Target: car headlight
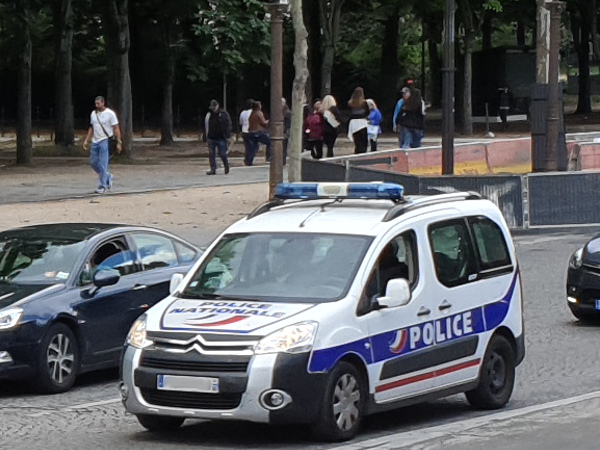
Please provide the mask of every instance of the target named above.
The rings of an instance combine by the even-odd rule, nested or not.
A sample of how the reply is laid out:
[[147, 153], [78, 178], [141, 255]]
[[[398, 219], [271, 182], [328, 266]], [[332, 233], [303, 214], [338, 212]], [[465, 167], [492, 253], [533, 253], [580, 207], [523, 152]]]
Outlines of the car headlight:
[[581, 267], [582, 265], [583, 248], [581, 248], [574, 252], [570, 259], [569, 263], [569, 267], [573, 269], [577, 269]]
[[142, 315], [135, 321], [131, 328], [127, 337], [126, 343], [134, 348], [143, 349], [153, 344], [153, 341], [147, 339], [146, 324], [147, 322], [146, 315]]
[[23, 309], [19, 307], [14, 307], [8, 308], [0, 311], [0, 330], [10, 329], [16, 326], [19, 322], [23, 314]]
[[254, 352], [257, 354], [278, 353], [283, 352], [295, 354], [311, 351], [318, 326], [316, 322], [303, 322], [280, 329], [263, 338], [256, 344]]

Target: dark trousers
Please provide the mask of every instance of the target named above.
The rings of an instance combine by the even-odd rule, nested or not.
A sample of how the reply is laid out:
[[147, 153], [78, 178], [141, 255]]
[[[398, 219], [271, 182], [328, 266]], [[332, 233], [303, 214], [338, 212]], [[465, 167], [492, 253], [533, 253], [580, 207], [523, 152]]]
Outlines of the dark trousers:
[[252, 165], [254, 157], [256, 153], [256, 148], [255, 150], [254, 142], [250, 134], [251, 133], [242, 133], [242, 137], [245, 151], [244, 158], [244, 164], [248, 166]]
[[308, 140], [307, 143], [307, 149], [311, 151], [311, 156], [316, 159], [321, 159], [323, 156], [323, 140]]
[[260, 131], [258, 132], [254, 132], [250, 133], [254, 146], [254, 153], [251, 160], [253, 160], [255, 155], [259, 148], [260, 144], [266, 145], [266, 159], [269, 160], [271, 159], [272, 151], [272, 147], [271, 140], [269, 134], [264, 131]]
[[285, 166], [287, 162], [287, 154], [289, 142], [289, 140], [288, 138], [284, 138], [282, 143], [283, 157], [283, 165]]
[[216, 172], [216, 159], [217, 151], [219, 156], [223, 163], [226, 172], [230, 171], [229, 170], [229, 166], [227, 154], [227, 139], [209, 139], [207, 140], [209, 151], [210, 166], [212, 172]]
[[324, 133], [324, 137], [323, 141], [325, 145], [327, 148], [327, 157], [334, 157], [334, 153], [333, 150], [337, 137], [337, 132], [333, 133]]
[[368, 136], [367, 129], [366, 127], [352, 134], [355, 146], [355, 150], [354, 153], [357, 154], [362, 153], [366, 153], [368, 148]]
[[377, 151], [377, 141], [375, 140], [371, 140], [369, 141], [370, 143], [371, 151], [373, 152]]

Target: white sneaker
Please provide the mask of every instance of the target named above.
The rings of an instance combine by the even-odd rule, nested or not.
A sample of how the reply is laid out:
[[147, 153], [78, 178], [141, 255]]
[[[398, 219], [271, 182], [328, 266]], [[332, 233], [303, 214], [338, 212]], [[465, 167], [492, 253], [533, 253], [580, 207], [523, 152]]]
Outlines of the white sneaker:
[[106, 189], [102, 187], [100, 187], [95, 190], [95, 193], [100, 194], [104, 194], [106, 191]]

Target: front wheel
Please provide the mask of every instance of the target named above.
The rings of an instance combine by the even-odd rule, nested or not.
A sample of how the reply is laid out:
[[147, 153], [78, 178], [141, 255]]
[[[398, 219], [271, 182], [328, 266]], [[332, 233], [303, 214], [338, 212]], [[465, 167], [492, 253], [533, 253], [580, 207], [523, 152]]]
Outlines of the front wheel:
[[481, 366], [478, 386], [473, 390], [466, 393], [466, 396], [470, 404], [481, 409], [499, 409], [505, 406], [509, 400], [514, 387], [515, 375], [515, 353], [512, 346], [507, 339], [499, 335], [494, 335], [490, 341]]
[[145, 428], [149, 431], [154, 432], [167, 432], [174, 431], [180, 427], [183, 423], [185, 418], [175, 417], [157, 416], [140, 414], [136, 416], [139, 423]]
[[333, 370], [329, 377], [324, 398], [321, 405], [319, 418], [313, 429], [315, 437], [320, 440], [331, 441], [342, 441], [351, 439], [355, 436], [360, 426], [364, 412], [365, 398], [365, 390], [363, 386], [363, 378], [355, 366], [347, 362], [340, 362]]
[[65, 392], [69, 390], [73, 385], [75, 381], [79, 367], [79, 348], [74, 334], [69, 327], [61, 323], [56, 323], [49, 328], [41, 342], [38, 362], [37, 375], [35, 379], [36, 387], [41, 393], [50, 394]]

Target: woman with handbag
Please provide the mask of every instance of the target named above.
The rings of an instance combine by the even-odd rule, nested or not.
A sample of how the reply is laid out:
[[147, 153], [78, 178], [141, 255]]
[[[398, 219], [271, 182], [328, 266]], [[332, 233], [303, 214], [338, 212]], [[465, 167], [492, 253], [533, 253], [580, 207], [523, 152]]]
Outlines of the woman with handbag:
[[95, 105], [96, 109], [91, 113], [89, 129], [83, 143], [83, 148], [88, 151], [90, 139], [92, 143], [90, 151], [90, 164], [93, 169], [98, 175], [99, 179], [99, 183], [95, 193], [99, 194], [103, 194], [113, 186], [113, 175], [109, 172], [110, 146], [110, 141], [116, 138], [116, 151], [121, 154], [122, 148], [121, 132], [116, 114], [106, 106], [105, 98], [99, 95], [95, 100]]

